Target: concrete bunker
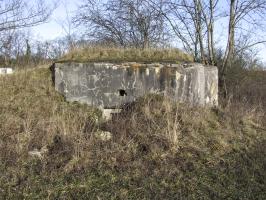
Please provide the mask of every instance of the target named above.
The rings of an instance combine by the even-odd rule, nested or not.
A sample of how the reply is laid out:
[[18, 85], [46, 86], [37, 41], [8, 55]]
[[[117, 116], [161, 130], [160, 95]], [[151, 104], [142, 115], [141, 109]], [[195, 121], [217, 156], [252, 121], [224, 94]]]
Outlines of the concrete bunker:
[[82, 63], [70, 62], [68, 63], [56, 63], [52, 66], [53, 78], [56, 90], [65, 96], [66, 100], [71, 102], [76, 101], [100, 108], [105, 109], [115, 109], [119, 108], [124, 104], [132, 102], [137, 98], [149, 93], [153, 93], [165, 95], [178, 102], [185, 102], [194, 105], [218, 105], [218, 69], [213, 66], [206, 66], [197, 63], [185, 64], [149, 64], [127, 63], [118, 64], [106, 63]]

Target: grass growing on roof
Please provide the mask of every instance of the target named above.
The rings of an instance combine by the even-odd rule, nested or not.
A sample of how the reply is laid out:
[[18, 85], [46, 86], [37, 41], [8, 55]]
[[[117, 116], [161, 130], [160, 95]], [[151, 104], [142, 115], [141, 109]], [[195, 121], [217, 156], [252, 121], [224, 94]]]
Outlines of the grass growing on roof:
[[78, 62], [116, 62], [114, 63], [121, 62], [169, 62], [173, 63], [180, 62], [193, 62], [193, 57], [190, 55], [185, 53], [178, 49], [152, 49], [154, 48], [147, 49], [125, 48], [115, 48], [93, 47], [87, 47], [85, 48], [75, 49], [70, 52], [61, 58], [59, 62], [73, 61]]

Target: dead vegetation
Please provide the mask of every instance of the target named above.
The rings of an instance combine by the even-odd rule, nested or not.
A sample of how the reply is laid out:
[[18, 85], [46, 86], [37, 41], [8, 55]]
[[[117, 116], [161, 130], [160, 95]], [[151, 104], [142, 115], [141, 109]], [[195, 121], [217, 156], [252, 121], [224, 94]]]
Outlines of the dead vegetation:
[[229, 94], [231, 95], [231, 100], [239, 102], [244, 102], [248, 104], [259, 105], [266, 109], [266, 71], [261, 69], [247, 70], [249, 69], [239, 69], [235, 68], [237, 69], [231, 69], [230, 73], [229, 73], [227, 78], [228, 80], [227, 82], [229, 90]]
[[[48, 68], [21, 71], [13, 75], [0, 77], [0, 197], [4, 199], [265, 199], [266, 132], [264, 123], [265, 117], [264, 110], [257, 106], [245, 107], [241, 103], [229, 105], [224, 108], [193, 108], [186, 105], [178, 104], [160, 96], [150, 95], [140, 99], [136, 103], [126, 106], [121, 114], [114, 116], [111, 121], [105, 122], [101, 120], [99, 111], [78, 103], [68, 103], [58, 94], [54, 90]], [[94, 134], [100, 131], [110, 132], [113, 136], [108, 140], [102, 140]]]
[[123, 62], [135, 62], [136, 60], [139, 62], [174, 62], [172, 63], [181, 62], [193, 62], [193, 57], [185, 53], [178, 49], [162, 49], [148, 48], [146, 49], [128, 48], [104, 47], [100, 46], [89, 46], [87, 47], [74, 49], [60, 59], [59, 62], [73, 61], [78, 62], [116, 62], [114, 63]]

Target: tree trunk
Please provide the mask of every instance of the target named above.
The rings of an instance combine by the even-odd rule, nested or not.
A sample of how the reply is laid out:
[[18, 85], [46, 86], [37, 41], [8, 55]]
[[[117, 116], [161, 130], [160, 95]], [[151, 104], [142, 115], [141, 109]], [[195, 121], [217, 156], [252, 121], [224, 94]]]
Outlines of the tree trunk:
[[[209, 6], [208, 4], [209, 9], [205, 11], [202, 5], [203, 5], [201, 0], [198, 0], [199, 5], [201, 10], [200, 10], [203, 16], [204, 21], [207, 29], [207, 37], [208, 55], [208, 64], [214, 65], [214, 37], [213, 33], [214, 27], [214, 20], [213, 13], [214, 15], [214, 10], [215, 4], [214, 6], [213, 0], [209, 0]], [[208, 11], [208, 15], [207, 13]]]
[[228, 36], [228, 40], [226, 49], [224, 59], [223, 58], [222, 71], [220, 72], [225, 73], [229, 65], [229, 68], [232, 63], [232, 60], [234, 56], [235, 42], [235, 12], [236, 0], [231, 0], [230, 7], [229, 27]]
[[202, 31], [201, 14], [202, 14], [201, 7], [199, 0], [194, 0], [195, 10], [195, 22], [194, 22], [196, 26], [196, 32], [198, 39], [200, 47], [201, 58], [201, 62], [204, 64], [208, 63], [206, 61], [204, 50], [203, 39], [202, 35]]
[[214, 28], [214, 9], [213, 0], [211, 0], [209, 1], [210, 11], [210, 16], [208, 28], [208, 36], [209, 50], [210, 64], [213, 65], [214, 65], [215, 58], [214, 57], [214, 30], [213, 32]]
[[226, 49], [225, 54], [220, 72], [220, 85], [223, 90], [223, 96], [226, 97], [228, 96], [226, 85], [226, 75], [228, 67], [231, 67], [233, 59], [234, 59], [235, 43], [235, 23], [236, 13], [235, 15], [236, 0], [231, 0], [230, 3], [230, 10], [229, 23], [228, 40]]

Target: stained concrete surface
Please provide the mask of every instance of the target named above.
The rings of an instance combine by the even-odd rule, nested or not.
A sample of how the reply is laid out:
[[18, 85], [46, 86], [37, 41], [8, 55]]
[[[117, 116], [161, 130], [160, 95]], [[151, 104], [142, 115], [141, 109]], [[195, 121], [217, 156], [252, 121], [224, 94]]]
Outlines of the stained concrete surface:
[[218, 105], [218, 69], [213, 66], [206, 66], [197, 63], [185, 64], [149, 64], [127, 63], [120, 64], [102, 63], [71, 63], [55, 63], [52, 67], [53, 77], [56, 90], [63, 94], [68, 101], [76, 101], [101, 108], [117, 108], [124, 104], [132, 102], [137, 98], [149, 93], [153, 93], [165, 95], [178, 102], [186, 102], [192, 105]]

